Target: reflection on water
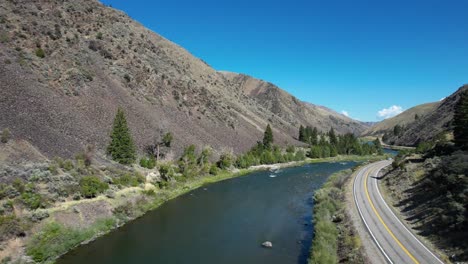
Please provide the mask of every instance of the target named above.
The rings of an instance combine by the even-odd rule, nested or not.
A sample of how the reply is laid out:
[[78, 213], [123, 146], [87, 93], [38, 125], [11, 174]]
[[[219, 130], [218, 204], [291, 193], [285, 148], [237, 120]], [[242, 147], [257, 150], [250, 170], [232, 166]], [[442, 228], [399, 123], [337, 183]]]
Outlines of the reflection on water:
[[[196, 190], [168, 202], [156, 210], [89, 244], [78, 248], [63, 257], [57, 263], [64, 264], [101, 263], [105, 264], [136, 263], [245, 263], [306, 263], [312, 238], [313, 227], [311, 223], [313, 200], [313, 192], [318, 189], [331, 174], [339, 170], [353, 167], [356, 163], [348, 162], [346, 163], [327, 163], [311, 164], [295, 168], [283, 169], [274, 173], [268, 172], [255, 172], [250, 175], [220, 182]], [[261, 244], [266, 241], [270, 241], [274, 244], [272, 249], [261, 248]]]

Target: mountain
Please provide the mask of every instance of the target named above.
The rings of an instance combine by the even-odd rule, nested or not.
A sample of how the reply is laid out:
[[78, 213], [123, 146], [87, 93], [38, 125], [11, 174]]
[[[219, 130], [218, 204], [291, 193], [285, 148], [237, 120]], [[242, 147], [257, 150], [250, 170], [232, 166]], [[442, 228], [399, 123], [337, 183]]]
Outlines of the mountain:
[[276, 142], [282, 144], [298, 143], [295, 139], [299, 125], [313, 125], [324, 131], [332, 127], [339, 133], [352, 132], [358, 134], [366, 129], [365, 125], [324, 108], [303, 102], [270, 83], [243, 75], [219, 72], [184, 49], [142, 26], [122, 12], [105, 6], [97, 1], [92, 0], [44, 1], [36, 2], [20, 1], [0, 1], [0, 129], [9, 128], [14, 138], [27, 140], [45, 156], [73, 156], [89, 143], [103, 151], [108, 142], [112, 121], [118, 106], [124, 109], [133, 135], [140, 152], [161, 130], [173, 132], [176, 151], [192, 143], [198, 146], [211, 145], [218, 151], [231, 149], [235, 152], [245, 151], [261, 138], [264, 129], [268, 123], [272, 125]]
[[364, 132], [363, 135], [374, 136], [382, 136], [383, 134], [393, 132], [394, 127], [397, 125], [404, 126], [408, 126], [416, 121], [416, 115], [420, 118], [435, 110], [439, 106], [440, 102], [436, 102], [432, 103], [428, 103], [419, 105], [411, 108], [405, 111], [394, 117], [386, 119], [373, 125]]
[[[426, 108], [425, 114], [421, 115], [420, 119], [407, 123], [402, 123], [399, 125], [403, 125], [403, 129], [399, 135], [394, 135], [393, 132], [389, 133], [386, 142], [391, 144], [409, 146], [414, 146], [421, 142], [430, 141], [441, 135], [447, 136], [450, 138], [453, 130], [452, 121], [454, 113], [454, 109], [456, 104], [460, 98], [461, 93], [468, 90], [468, 85], [464, 85], [457, 90], [457, 91], [440, 102], [432, 105], [424, 105], [423, 108]], [[404, 120], [409, 120], [413, 113], [410, 112], [403, 115], [408, 117]]]

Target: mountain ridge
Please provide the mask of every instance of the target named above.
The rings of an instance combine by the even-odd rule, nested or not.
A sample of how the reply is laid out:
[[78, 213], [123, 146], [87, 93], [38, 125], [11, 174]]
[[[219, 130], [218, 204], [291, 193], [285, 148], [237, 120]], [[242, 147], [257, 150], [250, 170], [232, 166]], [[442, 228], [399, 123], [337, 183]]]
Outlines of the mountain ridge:
[[[439, 102], [427, 103], [413, 107], [394, 117], [383, 121], [366, 130], [362, 135], [381, 136], [385, 136], [385, 143], [404, 146], [416, 146], [420, 143], [429, 141], [438, 140], [437, 138], [452, 139], [453, 126], [452, 121], [455, 109], [455, 106], [460, 98], [460, 94], [464, 91], [468, 90], [468, 85], [466, 84], [457, 89], [454, 93], [448, 96]], [[394, 133], [394, 126], [400, 125], [400, 132], [397, 134]], [[419, 118], [414, 118], [417, 113]]]
[[[182, 148], [190, 144], [200, 146], [211, 145], [217, 152], [226, 151], [243, 152], [252, 146], [260, 138], [267, 123], [272, 125], [276, 141], [279, 145], [300, 144], [295, 139], [299, 125], [312, 125], [323, 131], [333, 128], [339, 133], [352, 132], [359, 135], [365, 129], [366, 125], [314, 106], [310, 106], [272, 84], [244, 75], [228, 78], [178, 45], [153, 32], [116, 9], [106, 7], [98, 1], [51, 1], [32, 4], [26, 0], [0, 2], [0, 60], [4, 62], [0, 65], [0, 111], [0, 129], [9, 128], [14, 138], [28, 140], [48, 157], [59, 156], [73, 156], [90, 143], [102, 151], [108, 142], [110, 130], [117, 107], [123, 107], [140, 153], [162, 130], [173, 132], [175, 139], [174, 152], [180, 152]], [[245, 83], [259, 92], [252, 94], [245, 90]]]

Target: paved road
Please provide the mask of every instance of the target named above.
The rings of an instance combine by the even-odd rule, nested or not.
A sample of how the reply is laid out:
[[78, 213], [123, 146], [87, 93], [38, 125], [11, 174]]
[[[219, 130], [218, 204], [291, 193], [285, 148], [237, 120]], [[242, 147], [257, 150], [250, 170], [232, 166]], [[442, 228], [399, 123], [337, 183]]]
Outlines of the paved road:
[[354, 199], [363, 223], [366, 227], [377, 246], [388, 262], [389, 263], [399, 264], [412, 263], [419, 264], [438, 264], [443, 263], [414, 236], [400, 221], [391, 210], [382, 197], [377, 184], [378, 180], [376, 177], [381, 169], [391, 164], [391, 161], [381, 161], [366, 166], [358, 171], [354, 181], [353, 192]]

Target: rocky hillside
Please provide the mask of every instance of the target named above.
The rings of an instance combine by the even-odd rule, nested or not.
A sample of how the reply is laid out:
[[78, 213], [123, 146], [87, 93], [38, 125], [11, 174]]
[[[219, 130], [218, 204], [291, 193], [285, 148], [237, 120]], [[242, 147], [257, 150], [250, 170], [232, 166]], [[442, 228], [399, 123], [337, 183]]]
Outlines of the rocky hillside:
[[420, 105], [413, 107], [394, 117], [386, 119], [380, 122], [375, 124], [364, 132], [363, 135], [370, 136], [382, 136], [383, 134], [393, 132], [394, 127], [397, 125], [403, 126], [407, 126], [415, 122], [420, 118], [433, 111], [439, 106], [440, 102], [435, 102], [433, 103], [428, 103]]
[[189, 144], [213, 146], [216, 150], [231, 149], [237, 152], [246, 150], [259, 139], [267, 123], [271, 123], [277, 144], [294, 143], [299, 124], [315, 126], [325, 131], [332, 127], [340, 133], [350, 132], [359, 133], [365, 130], [366, 126], [327, 109], [302, 102], [274, 85], [242, 75], [220, 73], [179, 46], [167, 40], [136, 22], [120, 11], [107, 7], [94, 0], [60, 0], [44, 1], [10, 0], [0, 2], [0, 129], [9, 128], [14, 138], [28, 140], [47, 156], [72, 156], [88, 144], [96, 145], [98, 150], [103, 150], [107, 143], [112, 120], [118, 107], [123, 107], [140, 151], [151, 142], [160, 129], [174, 133], [176, 151]]
[[388, 134], [388, 138], [386, 143], [398, 145], [413, 146], [417, 145], [418, 143], [432, 140], [439, 136], [450, 136], [452, 132], [452, 121], [454, 112], [454, 108], [460, 97], [461, 92], [468, 89], [468, 85], [464, 85], [458, 89], [455, 93], [446, 98], [438, 104], [437, 102], [437, 107], [423, 115], [418, 119], [403, 126], [400, 134], [396, 135], [392, 132]]

